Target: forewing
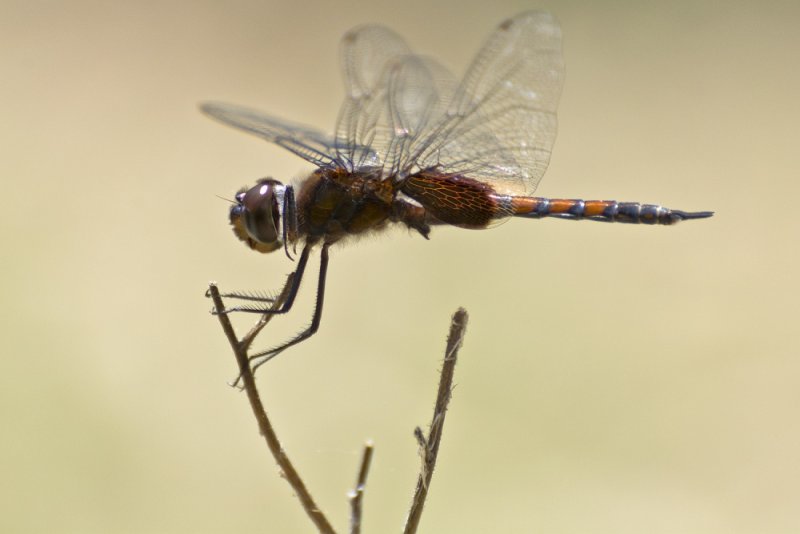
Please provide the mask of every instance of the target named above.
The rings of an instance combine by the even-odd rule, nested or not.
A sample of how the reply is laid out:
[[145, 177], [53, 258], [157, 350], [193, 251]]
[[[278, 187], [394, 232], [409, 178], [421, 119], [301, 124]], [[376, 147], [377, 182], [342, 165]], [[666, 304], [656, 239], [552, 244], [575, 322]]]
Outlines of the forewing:
[[425, 135], [413, 157], [420, 168], [437, 167], [443, 172], [462, 174], [492, 183], [497, 191], [508, 194], [530, 194], [536, 187], [547, 167], [557, 130], [556, 110], [563, 83], [563, 65], [560, 27], [552, 15], [540, 12], [526, 12], [502, 23], [489, 38], [472, 62], [452, 100], [446, 116]]
[[356, 28], [348, 32], [342, 39], [340, 57], [346, 92], [345, 100], [340, 111], [336, 126], [335, 145], [338, 158], [352, 169], [364, 167], [382, 167], [394, 134], [389, 125], [387, 101], [386, 68], [398, 58], [410, 54], [410, 49], [403, 39], [386, 27], [371, 25]]
[[267, 140], [290, 151], [308, 161], [318, 166], [325, 166], [338, 165], [334, 139], [327, 135], [313, 128], [269, 116], [253, 109], [224, 103], [209, 102], [201, 104], [200, 109], [209, 116], [223, 123], [255, 135]]

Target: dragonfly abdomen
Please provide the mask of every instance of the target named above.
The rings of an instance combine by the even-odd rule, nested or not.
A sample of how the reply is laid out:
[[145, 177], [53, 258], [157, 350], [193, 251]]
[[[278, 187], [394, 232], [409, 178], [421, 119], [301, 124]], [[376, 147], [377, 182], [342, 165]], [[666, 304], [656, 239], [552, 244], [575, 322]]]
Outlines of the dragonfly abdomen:
[[687, 212], [671, 209], [657, 205], [632, 202], [619, 202], [611, 200], [554, 199], [536, 197], [512, 197], [510, 201], [512, 214], [516, 216], [531, 218], [551, 217], [575, 220], [591, 220], [605, 222], [616, 222], [637, 224], [664, 225], [670, 225], [682, 220], [689, 219], [706, 218], [712, 216], [714, 212]]

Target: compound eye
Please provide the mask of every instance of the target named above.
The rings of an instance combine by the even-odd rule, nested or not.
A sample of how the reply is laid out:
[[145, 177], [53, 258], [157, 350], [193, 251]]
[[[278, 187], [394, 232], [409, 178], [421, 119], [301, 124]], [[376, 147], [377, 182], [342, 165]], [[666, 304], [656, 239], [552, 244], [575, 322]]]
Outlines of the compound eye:
[[250, 237], [261, 243], [270, 244], [279, 240], [279, 208], [272, 183], [259, 183], [245, 193], [242, 202], [245, 218], [245, 227]]
[[281, 203], [284, 186], [276, 180], [264, 179], [248, 190], [237, 193], [236, 198], [237, 204], [231, 207], [229, 218], [237, 236], [244, 241], [252, 248], [262, 252], [269, 252], [282, 247], [280, 228], [281, 219]]

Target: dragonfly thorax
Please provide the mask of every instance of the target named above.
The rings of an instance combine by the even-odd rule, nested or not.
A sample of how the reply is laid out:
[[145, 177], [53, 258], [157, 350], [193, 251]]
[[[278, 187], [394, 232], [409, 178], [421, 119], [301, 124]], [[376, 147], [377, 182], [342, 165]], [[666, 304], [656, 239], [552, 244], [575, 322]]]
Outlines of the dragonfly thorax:
[[236, 204], [231, 207], [229, 215], [229, 220], [235, 235], [252, 249], [265, 253], [274, 251], [284, 246], [281, 225], [283, 221], [284, 198], [286, 186], [276, 180], [269, 178], [262, 178], [252, 188], [240, 190], [235, 196]]

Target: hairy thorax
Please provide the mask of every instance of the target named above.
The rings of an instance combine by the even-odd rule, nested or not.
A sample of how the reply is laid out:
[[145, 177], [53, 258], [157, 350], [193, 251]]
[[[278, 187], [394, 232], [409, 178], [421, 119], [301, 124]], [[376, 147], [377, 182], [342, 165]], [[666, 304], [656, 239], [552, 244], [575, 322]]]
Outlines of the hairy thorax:
[[297, 196], [298, 228], [300, 234], [312, 241], [324, 240], [330, 244], [351, 235], [356, 235], [383, 228], [390, 220], [393, 212], [394, 191], [391, 180], [377, 180], [372, 173], [360, 172], [351, 173], [339, 168], [330, 169], [323, 168], [314, 172], [300, 185]]

